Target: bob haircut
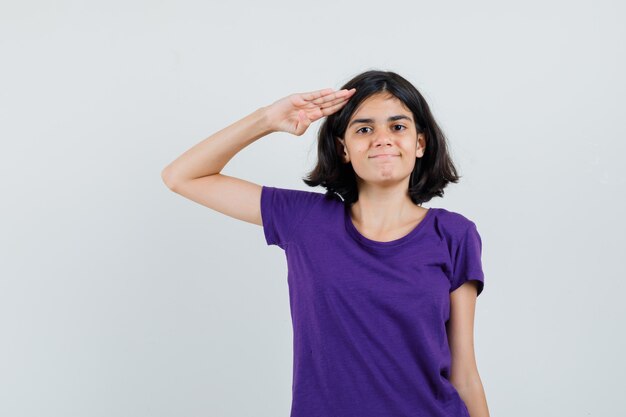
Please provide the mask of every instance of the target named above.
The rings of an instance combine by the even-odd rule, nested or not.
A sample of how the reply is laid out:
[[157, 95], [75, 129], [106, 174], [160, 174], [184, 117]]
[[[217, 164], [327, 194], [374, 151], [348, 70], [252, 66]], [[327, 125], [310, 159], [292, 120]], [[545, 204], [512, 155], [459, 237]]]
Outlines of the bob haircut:
[[346, 205], [350, 205], [358, 200], [358, 190], [355, 172], [350, 162], [346, 163], [341, 159], [342, 144], [335, 138], [343, 138], [350, 118], [361, 102], [373, 95], [380, 93], [389, 93], [397, 98], [407, 106], [413, 114], [417, 133], [424, 133], [426, 145], [424, 155], [416, 160], [415, 166], [411, 174], [408, 189], [411, 200], [417, 205], [427, 202], [435, 196], [443, 197], [444, 189], [449, 182], [457, 183], [460, 178], [447, 150], [446, 137], [436, 122], [425, 99], [411, 83], [396, 73], [388, 71], [370, 70], [357, 75], [340, 88], [343, 89], [356, 88], [356, 92], [340, 110], [328, 116], [321, 125], [318, 134], [318, 158], [315, 168], [302, 180], [309, 186], [314, 187], [320, 185], [327, 189], [326, 197], [342, 200]]

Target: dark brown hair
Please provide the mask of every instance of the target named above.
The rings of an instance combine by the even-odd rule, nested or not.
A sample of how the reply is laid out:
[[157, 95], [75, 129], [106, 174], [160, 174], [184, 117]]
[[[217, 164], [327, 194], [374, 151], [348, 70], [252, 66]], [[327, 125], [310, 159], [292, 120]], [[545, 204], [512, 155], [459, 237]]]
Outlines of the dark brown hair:
[[375, 94], [386, 92], [396, 97], [413, 112], [417, 133], [424, 133], [426, 143], [424, 156], [416, 159], [415, 167], [411, 174], [408, 191], [413, 202], [418, 205], [429, 201], [435, 196], [443, 197], [444, 189], [449, 182], [457, 183], [460, 178], [447, 150], [446, 137], [436, 122], [425, 99], [411, 83], [396, 73], [390, 71], [370, 70], [355, 76], [340, 89], [356, 88], [356, 92], [340, 110], [326, 117], [320, 127], [318, 134], [318, 159], [315, 167], [303, 180], [308, 186], [315, 187], [320, 185], [327, 189], [326, 196], [342, 200], [346, 204], [352, 204], [358, 200], [358, 190], [355, 173], [351, 163], [344, 163], [341, 158], [341, 144], [336, 138], [343, 138], [350, 118], [362, 101]]

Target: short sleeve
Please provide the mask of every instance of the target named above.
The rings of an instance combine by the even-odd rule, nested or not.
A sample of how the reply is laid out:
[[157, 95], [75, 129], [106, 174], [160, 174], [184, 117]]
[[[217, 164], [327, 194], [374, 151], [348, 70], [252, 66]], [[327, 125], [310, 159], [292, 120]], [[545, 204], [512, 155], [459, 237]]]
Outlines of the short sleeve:
[[482, 241], [475, 224], [471, 223], [457, 244], [453, 254], [453, 268], [450, 291], [451, 292], [455, 290], [466, 282], [472, 280], [477, 281], [478, 286], [477, 297], [483, 291], [484, 283], [484, 276], [481, 259], [482, 251]]
[[262, 186], [260, 206], [264, 235], [267, 245], [275, 245], [285, 249], [287, 245], [293, 241], [295, 232], [297, 234], [297, 226], [319, 198], [322, 194], [308, 191], [280, 188], [276, 187]]

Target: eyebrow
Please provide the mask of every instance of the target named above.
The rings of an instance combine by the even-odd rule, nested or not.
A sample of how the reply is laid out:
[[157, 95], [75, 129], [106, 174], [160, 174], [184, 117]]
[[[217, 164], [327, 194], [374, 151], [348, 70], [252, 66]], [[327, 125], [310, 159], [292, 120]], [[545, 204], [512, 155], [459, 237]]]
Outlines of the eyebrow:
[[[358, 119], [354, 119], [348, 126], [349, 127], [353, 125], [353, 124], [362, 123], [373, 123], [375, 119], [369, 118], [362, 118]], [[398, 120], [405, 119], [411, 121], [413, 120], [409, 117], [405, 115], [396, 115], [388, 118], [387, 121], [390, 122]]]

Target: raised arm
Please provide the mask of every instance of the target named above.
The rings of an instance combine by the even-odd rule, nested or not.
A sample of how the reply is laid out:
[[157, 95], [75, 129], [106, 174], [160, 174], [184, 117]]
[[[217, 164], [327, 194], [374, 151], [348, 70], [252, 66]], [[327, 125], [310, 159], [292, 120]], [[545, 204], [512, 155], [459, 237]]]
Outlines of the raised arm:
[[259, 108], [242, 119], [213, 134], [188, 150], [162, 170], [161, 176], [165, 184], [174, 192], [205, 206], [234, 218], [262, 226], [260, 207], [261, 185], [220, 173], [229, 160], [242, 149], [262, 137], [272, 132], [285, 131], [300, 137], [312, 122], [333, 113], [343, 106], [356, 90], [340, 90], [336, 92], [330, 88], [313, 92], [292, 94], [277, 101], [269, 106]]

